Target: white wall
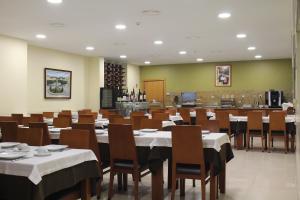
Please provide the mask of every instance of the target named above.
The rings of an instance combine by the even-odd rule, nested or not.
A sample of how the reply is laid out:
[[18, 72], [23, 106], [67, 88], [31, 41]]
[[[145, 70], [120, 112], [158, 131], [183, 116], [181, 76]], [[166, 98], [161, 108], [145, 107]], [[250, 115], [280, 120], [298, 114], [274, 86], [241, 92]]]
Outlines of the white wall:
[[127, 64], [127, 87], [130, 92], [133, 88], [136, 90], [138, 90], [140, 87], [140, 67], [135, 65], [129, 64]]
[[[86, 57], [62, 52], [28, 45], [28, 112], [31, 113], [46, 111], [53, 111], [57, 112], [63, 109], [69, 109], [75, 111], [81, 109], [86, 108], [87, 103], [86, 102], [87, 97], [86, 86], [87, 83], [86, 78], [87, 78], [86, 74], [88, 61]], [[72, 71], [72, 99], [44, 99], [44, 68], [52, 68], [59, 69], [68, 70]]]
[[24, 41], [2, 36], [0, 36], [0, 83], [1, 87], [0, 100], [0, 115], [8, 115], [12, 113], [26, 113], [27, 111], [27, 63], [27, 43]]

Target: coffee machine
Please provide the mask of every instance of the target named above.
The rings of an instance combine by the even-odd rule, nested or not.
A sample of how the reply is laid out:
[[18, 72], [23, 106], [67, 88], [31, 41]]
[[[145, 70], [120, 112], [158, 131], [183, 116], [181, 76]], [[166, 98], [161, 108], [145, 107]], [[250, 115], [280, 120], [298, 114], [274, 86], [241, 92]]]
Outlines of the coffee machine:
[[265, 92], [265, 101], [266, 105], [267, 105], [271, 108], [280, 108], [283, 102], [283, 91], [270, 90]]

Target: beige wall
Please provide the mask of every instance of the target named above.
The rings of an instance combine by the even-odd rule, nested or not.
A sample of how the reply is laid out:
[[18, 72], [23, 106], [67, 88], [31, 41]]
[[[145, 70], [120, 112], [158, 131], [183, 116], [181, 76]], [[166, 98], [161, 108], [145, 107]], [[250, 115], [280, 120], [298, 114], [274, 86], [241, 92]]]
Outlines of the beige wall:
[[296, 104], [297, 118], [297, 125], [296, 144], [296, 154], [297, 172], [297, 179], [298, 195], [298, 199], [300, 199], [300, 147], [300, 130], [299, 132], [300, 124], [300, 105], [299, 107], [300, 99], [300, 33], [297, 33], [297, 40], [296, 59], [296, 79], [295, 83], [296, 93], [296, 100], [297, 106]]
[[[86, 79], [87, 67], [88, 61], [86, 57], [76, 55], [48, 49], [32, 46], [28, 45], [28, 112], [30, 113], [46, 111], [59, 111], [62, 109], [78, 110], [86, 107], [87, 103], [86, 102], [87, 97], [86, 88]], [[44, 68], [52, 68], [59, 69], [68, 70], [72, 71], [72, 98], [70, 99], [52, 100], [54, 99], [44, 99]]]
[[127, 66], [127, 87], [130, 92], [133, 88], [136, 90], [138, 90], [140, 87], [140, 67], [135, 65], [129, 64]]
[[27, 43], [24, 41], [2, 36], [0, 36], [0, 83], [1, 87], [0, 104], [0, 115], [5, 115], [13, 113], [18, 113], [27, 112], [27, 50]]

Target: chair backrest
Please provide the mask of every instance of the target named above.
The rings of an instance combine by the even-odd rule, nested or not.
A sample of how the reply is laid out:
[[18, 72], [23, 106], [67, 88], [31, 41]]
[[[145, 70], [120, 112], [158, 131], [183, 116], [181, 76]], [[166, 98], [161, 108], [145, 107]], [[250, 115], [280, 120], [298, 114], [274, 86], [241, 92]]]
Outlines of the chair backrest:
[[166, 109], [158, 107], [153, 107], [149, 109], [149, 113], [152, 114], [155, 112], [165, 112]]
[[144, 116], [145, 114], [145, 112], [141, 111], [134, 111], [130, 113], [130, 114], [131, 119], [133, 116]]
[[270, 132], [273, 131], [286, 131], [285, 114], [285, 112], [283, 111], [278, 111], [274, 112], [270, 112], [269, 115], [269, 124], [270, 122], [269, 126]]
[[111, 121], [113, 121], [114, 118], [123, 118], [123, 116], [119, 114], [109, 114], [108, 116], [108, 120]]
[[42, 128], [43, 130], [43, 134], [42, 145], [47, 145], [51, 144], [51, 141], [49, 132], [47, 123], [39, 122], [30, 122], [29, 125], [30, 128]]
[[218, 133], [220, 132], [219, 121], [217, 120], [209, 120], [205, 119], [207, 120], [202, 120], [196, 121], [196, 124], [201, 126], [201, 129], [204, 130], [209, 130], [209, 131], [214, 133]]
[[169, 113], [154, 112], [152, 114], [152, 119], [154, 119], [164, 121], [168, 121], [169, 119]]
[[93, 115], [91, 114], [80, 114], [79, 116], [78, 123], [82, 123], [80, 124], [86, 123], [90, 124], [91, 123], [95, 123], [95, 120]]
[[170, 115], [176, 115], [177, 109], [175, 108], [167, 108], [169, 109], [165, 110], [165, 113], [168, 113]]
[[226, 111], [217, 111], [215, 112], [216, 114], [216, 120], [220, 121], [219, 122], [220, 129], [228, 129], [230, 128], [230, 124], [229, 113]]
[[108, 127], [109, 146], [110, 152], [110, 156], [111, 164], [114, 165], [114, 162], [118, 160], [128, 160], [133, 161], [133, 163], [136, 167], [138, 164], [136, 146], [133, 133], [132, 127], [131, 125], [113, 124], [109, 124]]
[[17, 140], [17, 133], [18, 125], [16, 121], [1, 121], [0, 123], [2, 138], [2, 142], [16, 142]]
[[12, 118], [14, 117], [8, 116], [0, 116], [0, 122], [3, 121], [16, 121]]
[[63, 110], [60, 112], [61, 114], [72, 115], [72, 111], [70, 110]]
[[43, 118], [43, 114], [31, 114], [30, 117], [30, 122], [43, 122], [44, 121]]
[[43, 112], [43, 117], [48, 118], [54, 118], [54, 112]]
[[162, 120], [154, 119], [143, 119], [141, 120], [141, 124], [140, 128], [143, 129], [155, 129], [162, 130]]
[[178, 111], [179, 112], [181, 117], [183, 118], [183, 122], [185, 123], [189, 123], [190, 125], [191, 121], [190, 114], [190, 109], [186, 108], [182, 108], [178, 109]]
[[122, 117], [123, 118], [118, 118], [120, 117], [116, 118], [113, 118], [110, 122], [110, 123], [115, 124], [132, 124], [132, 123], [131, 119], [127, 119], [126, 117], [126, 119]]
[[235, 109], [229, 109], [225, 110], [225, 111], [234, 116], [239, 116], [239, 112], [240, 114], [239, 110]]
[[141, 129], [141, 120], [144, 119], [148, 119], [148, 117], [146, 116], [133, 116], [131, 120], [132, 122], [132, 128], [133, 130], [137, 130]]
[[93, 150], [93, 151], [97, 158], [100, 164], [101, 161], [100, 152], [100, 150], [98, 144], [98, 143], [95, 131], [95, 125], [92, 123], [88, 124], [84, 124], [76, 123], [77, 124], [72, 124], [72, 129], [87, 130], [90, 138], [90, 147], [89, 149]]
[[196, 108], [196, 121], [205, 120], [207, 120], [207, 116], [206, 109], [202, 109], [198, 108], [197, 110]]
[[93, 115], [95, 121], [98, 117], [98, 113], [96, 112], [90, 112], [91, 115]]
[[21, 125], [28, 126], [29, 126], [29, 123], [31, 119], [31, 117], [24, 117], [23, 116]]
[[70, 130], [61, 130], [59, 142], [59, 144], [66, 145], [67, 145], [71, 148], [80, 149], [89, 149], [90, 145], [90, 142], [89, 131], [85, 130], [79, 130], [74, 129]]
[[63, 128], [70, 127], [71, 125], [71, 120], [72, 122], [71, 118], [67, 116], [65, 117], [59, 116], [61, 117], [53, 118], [53, 126], [59, 128]]
[[17, 124], [20, 125], [22, 124], [23, 116], [23, 114], [11, 114], [11, 115], [13, 119], [13, 121], [17, 121]]
[[250, 111], [248, 112], [247, 113], [247, 119], [248, 117], [247, 126], [248, 130], [263, 130], [263, 123], [262, 119], [263, 113], [259, 111]]
[[17, 135], [17, 141], [21, 143], [26, 143], [31, 146], [42, 146], [43, 144], [43, 129], [41, 128], [18, 128]]
[[202, 138], [201, 127], [199, 126], [173, 126], [172, 129], [172, 157], [175, 163], [186, 164], [197, 164], [201, 166], [201, 171], [202, 169], [205, 173], [205, 167], [204, 156]]

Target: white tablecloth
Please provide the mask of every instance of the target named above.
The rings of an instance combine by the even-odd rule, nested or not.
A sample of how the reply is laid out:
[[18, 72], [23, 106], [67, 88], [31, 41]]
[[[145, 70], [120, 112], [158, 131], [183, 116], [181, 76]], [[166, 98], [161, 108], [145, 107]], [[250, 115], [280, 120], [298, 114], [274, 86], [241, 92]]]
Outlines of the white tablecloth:
[[[92, 161], [97, 159], [93, 152], [90, 150], [74, 149], [70, 149], [60, 152], [52, 152], [51, 156], [43, 157], [35, 157], [35, 156], [28, 158], [14, 161], [10, 161], [0, 160], [0, 173], [10, 175], [28, 177], [28, 179], [36, 185], [41, 181], [43, 176], [57, 171], [77, 165], [87, 161]], [[33, 151], [28, 154], [33, 154]], [[32, 147], [32, 150], [36, 147]]]
[[[207, 117], [215, 117], [215, 113], [211, 112], [207, 112], [206, 115], [207, 113]], [[190, 111], [190, 117], [196, 117], [196, 111], [192, 111], [191, 113]]]
[[[230, 121], [233, 122], [246, 122], [248, 121], [248, 117], [246, 116], [236, 116], [230, 115]], [[294, 115], [287, 115], [285, 118], [285, 122], [288, 123], [295, 123], [296, 121], [296, 116]], [[269, 123], [269, 116], [263, 116], [263, 123]], [[214, 120], [215, 120], [215, 117], [213, 117], [209, 119]]]
[[[109, 124], [109, 120], [104, 118], [97, 118], [95, 121], [95, 126], [98, 128], [103, 128], [103, 126], [105, 126]], [[44, 118], [44, 122], [46, 123], [50, 126], [54, 125], [53, 124], [53, 118]], [[77, 123], [78, 121], [78, 119], [72, 119], [72, 123]]]
[[[135, 133], [139, 133], [139, 135], [135, 136], [135, 141], [137, 146], [148, 146], [152, 147], [156, 146], [165, 147], [172, 147], [171, 132], [172, 131], [160, 131], [149, 133], [134, 131]], [[230, 143], [229, 136], [225, 133], [211, 133], [207, 134], [203, 134], [203, 144], [204, 148], [212, 148], [219, 152], [221, 150], [221, 146], [226, 143]], [[99, 143], [109, 143], [108, 140], [108, 136], [107, 131], [98, 131], [102, 133], [103, 134], [97, 134], [97, 139]]]

